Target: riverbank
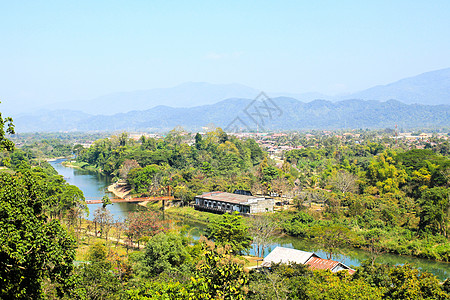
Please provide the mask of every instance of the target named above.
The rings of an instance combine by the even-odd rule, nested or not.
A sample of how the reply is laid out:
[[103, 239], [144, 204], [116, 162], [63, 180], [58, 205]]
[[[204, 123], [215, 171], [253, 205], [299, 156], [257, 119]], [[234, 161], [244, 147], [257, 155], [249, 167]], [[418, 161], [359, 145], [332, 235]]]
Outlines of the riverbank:
[[[450, 263], [406, 255], [401, 255], [390, 253], [380, 253], [376, 258], [376, 263], [386, 264], [391, 266], [408, 264], [420, 269], [431, 273], [438, 277], [441, 282], [450, 277]], [[314, 253], [323, 258], [327, 257], [327, 252], [323, 249], [321, 245], [310, 239], [295, 237], [285, 234], [277, 234], [270, 243], [264, 250], [264, 256], [268, 255], [274, 248], [278, 246], [300, 250]], [[205, 235], [207, 228], [207, 223], [203, 220], [207, 219], [207, 216], [200, 216], [198, 220], [195, 217], [181, 218], [187, 212], [177, 212], [177, 208], [166, 210], [166, 215], [180, 222], [181, 225], [191, 229], [191, 236], [196, 240]], [[346, 248], [338, 248], [338, 250], [331, 258], [348, 266], [355, 267], [361, 266], [363, 262], [368, 261], [372, 258], [372, 254], [364, 249], [348, 247]], [[256, 248], [252, 248], [249, 253], [256, 256]], [[209, 214], [205, 212], [199, 212], [202, 214]]]
[[107, 190], [109, 191], [107, 192], [113, 193], [116, 197], [121, 198], [126, 198], [128, 197], [130, 193], [130, 190], [129, 185], [123, 182], [117, 182], [108, 186]]
[[68, 160], [73, 157], [65, 157], [61, 156], [63, 157], [49, 158], [44, 159], [48, 162], [51, 162], [63, 159], [66, 159]]
[[84, 170], [101, 173], [101, 169], [95, 167], [83, 162], [79, 162], [71, 160], [66, 160], [61, 163], [63, 166], [76, 169]]

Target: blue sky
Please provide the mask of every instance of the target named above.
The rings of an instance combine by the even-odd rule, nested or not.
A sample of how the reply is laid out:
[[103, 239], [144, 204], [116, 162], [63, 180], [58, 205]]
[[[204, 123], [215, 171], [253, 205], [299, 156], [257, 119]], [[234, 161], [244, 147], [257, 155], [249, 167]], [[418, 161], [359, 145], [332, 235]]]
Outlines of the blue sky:
[[450, 67], [450, 1], [204, 1], [0, 1], [0, 101], [19, 105], [43, 104], [91, 98], [110, 93], [173, 86], [184, 82], [197, 81], [216, 83], [239, 83], [269, 92], [319, 92], [327, 94], [349, 93], [432, 70]]

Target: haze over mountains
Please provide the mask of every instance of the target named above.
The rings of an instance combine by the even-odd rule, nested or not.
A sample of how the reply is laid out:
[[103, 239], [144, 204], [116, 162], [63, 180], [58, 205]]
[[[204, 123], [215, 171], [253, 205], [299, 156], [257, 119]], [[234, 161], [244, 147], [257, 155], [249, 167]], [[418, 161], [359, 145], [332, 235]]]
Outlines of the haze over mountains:
[[[333, 103], [325, 100], [317, 100], [307, 103], [291, 98], [280, 97], [272, 99], [279, 109], [265, 110], [252, 119], [244, 111], [254, 101], [250, 99], [227, 99], [212, 105], [206, 105], [187, 108], [174, 108], [166, 106], [159, 106], [143, 111], [136, 111], [108, 116], [99, 115], [95, 116], [79, 112], [67, 111], [58, 111], [36, 116], [21, 116], [14, 121], [18, 132], [42, 131], [109, 131], [124, 130], [133, 131], [137, 130], [166, 131], [180, 125], [189, 130], [198, 131], [204, 126], [212, 123], [225, 129], [252, 130], [291, 130], [314, 129], [367, 128], [380, 128], [393, 127], [397, 124], [404, 129], [423, 127], [432, 128], [450, 126], [450, 105], [431, 106], [414, 104], [410, 106], [394, 100], [385, 102], [357, 100], [346, 100]], [[238, 117], [237, 125], [230, 124]]]
[[431, 105], [446, 104], [450, 104], [450, 68], [425, 73], [412, 77], [407, 78], [385, 85], [376, 86], [360, 92], [345, 96], [346, 99], [355, 99], [374, 100], [385, 101], [393, 99], [409, 104], [415, 103]]
[[[211, 122], [218, 126], [226, 127], [235, 117], [240, 116], [249, 103], [261, 92], [258, 90], [238, 84], [221, 85], [204, 83], [186, 83], [175, 87], [111, 94], [91, 100], [63, 103], [49, 107], [31, 114], [22, 115], [15, 118], [16, 127], [18, 132], [41, 131], [143, 130], [167, 130], [179, 125], [195, 131]], [[389, 127], [399, 124], [406, 128], [446, 126], [450, 126], [450, 68], [422, 74], [382, 86], [378, 86], [353, 94], [337, 97], [330, 97], [314, 93], [297, 94], [281, 93], [268, 93], [275, 103], [285, 113], [277, 119], [272, 119], [265, 124], [269, 130], [327, 128], [380, 128]], [[253, 121], [245, 115], [241, 118], [247, 123]], [[317, 98], [328, 99], [305, 103]], [[344, 101], [341, 99], [354, 99]], [[397, 100], [384, 102], [391, 99]]]
[[69, 102], [47, 107], [53, 109], [78, 110], [86, 113], [95, 115], [99, 114], [106, 115], [112, 115], [118, 113], [123, 113], [135, 110], [145, 110], [160, 105], [165, 105], [175, 107], [190, 107], [194, 104], [199, 105], [213, 104], [219, 101], [230, 98], [252, 98], [260, 92], [258, 90], [239, 84], [211, 84], [203, 82], [189, 82], [170, 88], [161, 88], [146, 90], [127, 92], [114, 93], [90, 100]]

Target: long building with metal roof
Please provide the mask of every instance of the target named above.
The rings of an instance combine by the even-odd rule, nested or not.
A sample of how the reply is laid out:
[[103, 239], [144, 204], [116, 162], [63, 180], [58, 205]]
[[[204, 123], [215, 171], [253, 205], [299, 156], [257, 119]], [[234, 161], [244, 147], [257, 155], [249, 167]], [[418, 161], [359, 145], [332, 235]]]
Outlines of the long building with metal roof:
[[235, 211], [242, 214], [250, 214], [268, 212], [273, 212], [274, 202], [273, 198], [266, 198], [262, 196], [255, 196], [215, 191], [202, 194], [195, 197], [195, 209], [220, 213], [231, 212]]

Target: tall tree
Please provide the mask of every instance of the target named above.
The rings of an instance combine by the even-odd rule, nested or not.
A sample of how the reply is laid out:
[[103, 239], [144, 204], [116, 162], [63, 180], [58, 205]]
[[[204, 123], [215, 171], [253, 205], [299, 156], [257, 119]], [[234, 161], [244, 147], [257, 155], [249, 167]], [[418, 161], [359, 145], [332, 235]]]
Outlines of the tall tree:
[[47, 278], [55, 282], [64, 282], [72, 270], [72, 263], [75, 253], [75, 241], [60, 224], [58, 220], [50, 221], [44, 213], [42, 200], [44, 188], [29, 170], [22, 173], [12, 174], [0, 173], [0, 283], [0, 299], [42, 299], [42, 282]]
[[248, 226], [244, 222], [243, 218], [237, 214], [237, 212], [231, 213], [233, 214], [226, 213], [216, 220], [212, 221], [208, 226], [207, 231], [207, 237], [212, 240], [217, 244], [221, 246], [229, 245], [231, 252], [236, 254], [249, 249], [251, 244], [252, 239], [249, 233]]
[[267, 216], [262, 216], [257, 216], [252, 220], [250, 228], [250, 233], [253, 238], [253, 241], [256, 246], [256, 255], [259, 257], [263, 257], [265, 248], [272, 243], [276, 232], [280, 224]]
[[[3, 150], [12, 151], [14, 148], [14, 143], [5, 137], [6, 134], [14, 134], [14, 126], [12, 118], [9, 117], [3, 118], [1, 112], [0, 113], [0, 151]], [[5, 131], [5, 125], [7, 126]]]
[[419, 214], [420, 218], [419, 224], [418, 226], [420, 230], [424, 232], [428, 231], [434, 234], [438, 233], [447, 236], [449, 218], [450, 200], [450, 189], [445, 188], [441, 187], [435, 187], [424, 191], [420, 200], [419, 199], [421, 210]]
[[105, 207], [98, 207], [94, 212], [94, 222], [100, 226], [100, 236], [101, 236], [105, 235], [106, 241], [108, 238], [109, 231], [113, 223], [113, 216], [109, 210]]
[[357, 185], [356, 180], [357, 182], [358, 177], [352, 174], [345, 170], [340, 170], [333, 173], [329, 180], [329, 183], [337, 190], [343, 193], [350, 192], [355, 192], [357, 189]]
[[141, 275], [145, 277], [151, 277], [159, 274], [163, 272], [171, 273], [183, 270], [182, 266], [190, 257], [190, 256], [186, 248], [187, 245], [181, 236], [175, 233], [167, 233], [161, 232], [150, 239], [145, 248], [141, 261]]
[[327, 259], [331, 259], [337, 254], [341, 253], [343, 247], [349, 246], [351, 241], [354, 237], [354, 233], [349, 229], [341, 225], [332, 225], [330, 226], [317, 226], [313, 229], [315, 240], [322, 248], [326, 253]]
[[245, 299], [246, 290], [246, 286], [248, 282], [248, 276], [244, 270], [243, 261], [239, 260], [232, 256], [226, 248], [221, 247], [217, 247], [213, 244], [205, 243], [202, 255], [202, 259], [197, 266], [196, 275], [192, 282], [190, 299]]

